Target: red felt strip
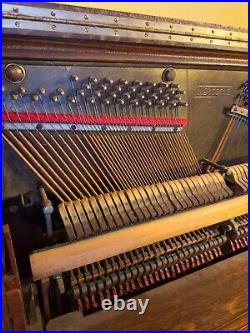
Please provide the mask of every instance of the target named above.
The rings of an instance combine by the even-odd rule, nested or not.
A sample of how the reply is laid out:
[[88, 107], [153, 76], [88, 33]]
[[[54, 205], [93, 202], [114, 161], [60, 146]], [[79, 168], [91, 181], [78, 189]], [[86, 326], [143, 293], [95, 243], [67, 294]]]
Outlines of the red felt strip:
[[119, 116], [97, 115], [80, 115], [47, 113], [41, 113], [13, 112], [2, 112], [2, 120], [5, 121], [30, 122], [37, 122], [41, 123], [45, 122], [54, 123], [68, 123], [85, 124], [122, 125], [140, 125], [145, 126], [149, 125], [158, 126], [183, 126], [187, 125], [187, 118], [160, 117], [153, 117], [145, 116], [147, 117], [137, 116]]

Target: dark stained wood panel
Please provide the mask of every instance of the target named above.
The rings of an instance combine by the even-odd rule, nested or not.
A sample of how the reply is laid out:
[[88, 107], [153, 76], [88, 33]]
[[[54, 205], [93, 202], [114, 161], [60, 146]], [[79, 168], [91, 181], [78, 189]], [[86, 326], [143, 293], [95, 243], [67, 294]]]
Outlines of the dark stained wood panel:
[[65, 42], [58, 40], [52, 40], [40, 38], [39, 39], [31, 38], [18, 38], [4, 36], [2, 47], [2, 52], [3, 58], [12, 59], [18, 59], [52, 61], [88, 61], [111, 62], [146, 63], [157, 63], [161, 64], [168, 63], [174, 63], [178, 62], [183, 64], [187, 63], [206, 64], [218, 64], [223, 63], [242, 66], [247, 66], [247, 54], [240, 52], [234, 52], [215, 50], [197, 50], [191, 48], [187, 49], [179, 47], [159, 46], [141, 45], [137, 45], [126, 43], [114, 43], [105, 41], [88, 41], [80, 42], [76, 40], [72, 40]]

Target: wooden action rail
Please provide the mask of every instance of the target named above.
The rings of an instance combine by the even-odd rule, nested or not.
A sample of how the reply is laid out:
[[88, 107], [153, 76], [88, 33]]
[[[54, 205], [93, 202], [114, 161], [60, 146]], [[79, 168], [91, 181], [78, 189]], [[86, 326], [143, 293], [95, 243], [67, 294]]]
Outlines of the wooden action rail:
[[33, 278], [35, 281], [55, 275], [85, 265], [113, 256], [172, 237], [231, 219], [237, 216], [246, 214], [248, 210], [248, 196], [244, 195], [206, 206], [194, 209], [137, 225], [132, 226], [119, 230], [83, 240], [81, 240], [35, 252], [30, 255], [30, 260]]

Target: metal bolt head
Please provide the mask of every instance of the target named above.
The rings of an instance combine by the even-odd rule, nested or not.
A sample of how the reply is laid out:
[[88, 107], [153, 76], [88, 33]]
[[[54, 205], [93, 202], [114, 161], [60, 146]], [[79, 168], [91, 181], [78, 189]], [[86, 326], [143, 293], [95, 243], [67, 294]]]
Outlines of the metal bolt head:
[[56, 30], [56, 25], [54, 23], [51, 27], [52, 30]]
[[42, 130], [43, 126], [42, 124], [37, 124], [36, 127], [37, 130]]
[[85, 14], [84, 17], [85, 20], [88, 20], [88, 15]]
[[16, 7], [14, 7], [13, 10], [14, 13], [18, 13], [19, 11], [20, 10]]
[[13, 63], [12, 63], [5, 65], [4, 70], [5, 76], [8, 81], [12, 83], [19, 83], [23, 81], [26, 75], [24, 67], [21, 66], [21, 65]]
[[118, 18], [115, 18], [114, 21], [116, 23], [118, 23], [119, 19], [118, 21]]
[[53, 11], [51, 11], [51, 16], [55, 17], [56, 15], [57, 14]]
[[20, 27], [20, 22], [16, 21], [18, 22], [15, 22], [15, 26], [18, 27]]
[[165, 81], [174, 81], [176, 76], [176, 72], [174, 68], [170, 67], [168, 68], [163, 72], [162, 76], [162, 80]]

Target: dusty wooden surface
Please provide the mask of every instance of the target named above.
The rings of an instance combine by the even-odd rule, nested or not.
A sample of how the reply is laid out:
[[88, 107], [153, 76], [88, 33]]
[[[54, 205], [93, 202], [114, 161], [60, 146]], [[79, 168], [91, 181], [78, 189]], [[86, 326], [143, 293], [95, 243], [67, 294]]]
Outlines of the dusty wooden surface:
[[134, 311], [101, 311], [87, 317], [83, 317], [81, 313], [77, 312], [53, 319], [48, 324], [47, 329], [52, 330], [67, 330], [86, 329], [91, 330], [98, 329], [142, 330], [153, 329], [176, 330], [247, 330], [247, 289], [248, 285], [247, 278], [247, 252], [245, 252], [172, 282], [142, 294], [137, 297], [143, 299], [149, 298], [150, 300], [148, 307], [144, 315], [139, 315]]

